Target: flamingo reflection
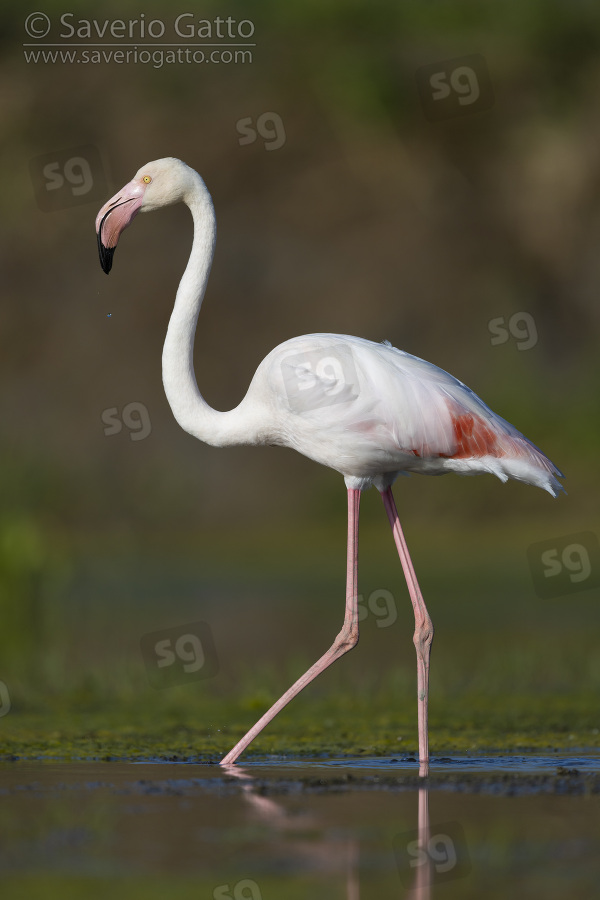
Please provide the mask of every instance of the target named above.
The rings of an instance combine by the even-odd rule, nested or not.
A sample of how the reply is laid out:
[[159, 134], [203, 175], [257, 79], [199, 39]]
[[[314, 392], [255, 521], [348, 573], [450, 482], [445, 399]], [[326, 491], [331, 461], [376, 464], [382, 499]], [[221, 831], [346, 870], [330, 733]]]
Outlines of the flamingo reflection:
[[[345, 875], [345, 900], [360, 900], [360, 840], [355, 836], [326, 837], [318, 844], [301, 836], [302, 832], [320, 827], [314, 812], [290, 812], [284, 805], [261, 793], [254, 777], [238, 764], [224, 767], [225, 773], [240, 783], [242, 794], [249, 806], [254, 818], [281, 833], [291, 837], [295, 831], [298, 835], [286, 843], [286, 851], [292, 854], [300, 863], [324, 873]], [[412, 882], [408, 889], [400, 887], [399, 896], [408, 900], [431, 900], [431, 863], [428, 851], [431, 833], [429, 818], [428, 789], [426, 779], [427, 765], [420, 767], [422, 782], [418, 790], [417, 825], [417, 838], [412, 849], [412, 865], [415, 870]]]

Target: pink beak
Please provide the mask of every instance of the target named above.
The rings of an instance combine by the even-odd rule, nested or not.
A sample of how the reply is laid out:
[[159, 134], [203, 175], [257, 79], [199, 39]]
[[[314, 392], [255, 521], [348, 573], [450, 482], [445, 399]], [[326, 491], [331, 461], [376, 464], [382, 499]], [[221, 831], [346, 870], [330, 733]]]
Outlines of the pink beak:
[[113, 256], [120, 234], [131, 222], [142, 206], [145, 186], [137, 181], [132, 181], [127, 184], [104, 205], [99, 212], [96, 219], [96, 226], [100, 263], [104, 272], [108, 274], [111, 270]]

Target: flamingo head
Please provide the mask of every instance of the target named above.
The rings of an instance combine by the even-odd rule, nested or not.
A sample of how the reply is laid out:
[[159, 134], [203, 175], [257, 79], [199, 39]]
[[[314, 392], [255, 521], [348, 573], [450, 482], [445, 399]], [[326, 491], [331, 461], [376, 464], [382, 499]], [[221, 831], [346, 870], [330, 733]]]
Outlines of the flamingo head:
[[103, 271], [107, 274], [111, 271], [113, 257], [120, 235], [129, 225], [138, 212], [150, 211], [185, 200], [199, 177], [197, 173], [180, 160], [170, 157], [151, 162], [140, 168], [132, 180], [103, 205], [96, 218], [96, 228], [100, 261]]

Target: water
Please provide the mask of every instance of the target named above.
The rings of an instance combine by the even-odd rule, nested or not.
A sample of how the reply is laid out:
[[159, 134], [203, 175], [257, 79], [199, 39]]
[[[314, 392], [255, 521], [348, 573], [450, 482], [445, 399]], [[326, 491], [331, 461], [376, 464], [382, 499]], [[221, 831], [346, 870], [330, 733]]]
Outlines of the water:
[[[581, 771], [600, 772], [600, 753], [582, 753], [578, 755], [566, 755], [562, 752], [552, 756], [525, 755], [519, 756], [491, 756], [487, 757], [460, 755], [430, 758], [431, 775], [459, 770], [476, 773], [513, 772], [524, 773], [528, 772], [537, 773], [557, 769], [558, 765], [564, 768], [576, 768]], [[417, 773], [418, 764], [415, 758], [400, 755], [392, 757], [384, 757], [352, 759], [286, 760], [277, 761], [278, 768], [283, 770], [287, 766], [311, 770], [320, 767], [339, 767], [350, 769]], [[271, 765], [272, 761], [268, 760], [246, 764], [252, 769]]]
[[21, 762], [0, 765], [0, 871], [4, 898], [37, 896], [38, 884], [43, 884], [43, 897], [111, 897], [161, 896], [243, 900], [318, 898], [353, 900], [394, 897], [421, 900], [464, 898], [592, 898], [600, 895], [600, 756], [584, 754], [474, 758], [454, 756], [433, 760], [428, 789], [418, 777], [416, 762], [404, 757], [377, 759], [262, 760], [223, 771], [219, 766], [169, 763]]

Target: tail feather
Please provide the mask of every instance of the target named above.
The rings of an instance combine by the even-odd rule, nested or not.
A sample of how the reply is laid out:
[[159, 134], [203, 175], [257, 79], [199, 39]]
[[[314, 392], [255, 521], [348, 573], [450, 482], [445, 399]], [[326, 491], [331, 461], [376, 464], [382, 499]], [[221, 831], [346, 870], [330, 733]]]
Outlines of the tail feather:
[[511, 478], [536, 485], [550, 493], [553, 497], [557, 497], [561, 492], [566, 493], [565, 489], [557, 479], [566, 477], [562, 473], [543, 452], [526, 438], [520, 434], [507, 436], [504, 440], [499, 441], [500, 447], [506, 446], [506, 452], [498, 460], [501, 464], [504, 472]]
[[483, 470], [492, 472], [503, 480], [510, 478], [541, 487], [555, 497], [561, 492], [566, 492], [556, 477], [565, 477], [562, 473], [543, 452], [510, 423], [496, 414], [471, 392], [471, 408], [467, 409], [456, 401], [448, 403], [457, 447], [451, 458], [456, 461], [463, 460], [475, 463]]

